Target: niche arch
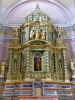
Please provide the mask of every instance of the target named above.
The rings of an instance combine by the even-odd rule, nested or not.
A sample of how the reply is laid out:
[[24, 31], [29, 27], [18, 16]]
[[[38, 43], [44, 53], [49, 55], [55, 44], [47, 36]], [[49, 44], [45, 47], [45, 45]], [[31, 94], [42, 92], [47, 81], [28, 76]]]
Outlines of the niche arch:
[[34, 55], [34, 71], [42, 71], [42, 54], [38, 52], [37, 51]]

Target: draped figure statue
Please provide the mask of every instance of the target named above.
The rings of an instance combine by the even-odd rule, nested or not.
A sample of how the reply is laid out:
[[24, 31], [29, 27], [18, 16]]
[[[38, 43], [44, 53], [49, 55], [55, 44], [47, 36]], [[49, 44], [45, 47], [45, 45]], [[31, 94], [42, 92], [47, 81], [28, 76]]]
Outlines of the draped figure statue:
[[46, 31], [44, 29], [43, 32], [41, 34], [41, 39], [45, 40], [46, 38]]
[[40, 39], [41, 34], [39, 30], [36, 30], [35, 40], [36, 39]]
[[75, 69], [74, 65], [75, 61], [74, 63], [73, 59], [71, 59], [71, 65], [72, 75], [74, 75]]
[[31, 40], [34, 39], [34, 34], [35, 36], [34, 30], [33, 28], [30, 32], [30, 38]]
[[35, 53], [34, 64], [34, 70], [37, 71], [41, 71], [41, 55], [37, 53], [36, 55]]
[[3, 61], [1, 64], [1, 75], [4, 75], [5, 70], [7, 67], [7, 63], [5, 61], [5, 57]]

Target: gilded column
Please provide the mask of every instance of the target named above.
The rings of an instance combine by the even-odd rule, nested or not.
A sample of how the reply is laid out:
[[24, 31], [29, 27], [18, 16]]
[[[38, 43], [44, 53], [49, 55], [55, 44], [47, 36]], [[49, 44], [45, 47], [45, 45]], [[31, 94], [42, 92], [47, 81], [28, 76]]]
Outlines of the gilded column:
[[19, 52], [18, 58], [19, 56], [18, 61], [18, 69], [17, 80], [21, 80], [22, 79], [21, 74], [21, 54]]
[[27, 30], [28, 28], [28, 41], [29, 39], [29, 33], [30, 27], [28, 26]]
[[69, 82], [69, 78], [67, 70], [66, 58], [65, 54], [66, 56], [66, 50], [63, 50], [63, 58], [64, 56], [63, 61], [64, 61], [63, 64], [64, 62], [65, 74], [65, 82]]
[[47, 47], [45, 53], [46, 51], [46, 70], [48, 73], [49, 69], [49, 54], [48, 53], [49, 49]]
[[47, 52], [44, 52], [43, 55], [43, 71], [46, 71], [46, 60], [45, 53]]
[[12, 54], [10, 53], [9, 65], [8, 73], [10, 74], [11, 73], [12, 61]]
[[57, 62], [57, 54], [55, 54], [55, 73], [57, 73], [57, 65], [58, 67]]
[[25, 76], [25, 80], [29, 80], [30, 76], [30, 72], [29, 74], [30, 68], [30, 54], [29, 45], [26, 50], [26, 71]]
[[23, 34], [23, 44], [25, 41], [25, 32], [21, 33]]
[[[46, 33], [48, 33], [48, 27], [46, 25]], [[48, 40], [48, 34], [46, 34], [46, 40]]]
[[46, 54], [45, 52], [46, 56], [45, 54], [46, 60], [46, 67], [45, 65], [46, 69], [46, 73], [47, 71], [46, 76], [46, 81], [50, 81], [51, 79], [50, 67], [50, 63], [49, 54], [49, 48], [47, 46], [45, 50]]
[[34, 71], [33, 66], [33, 58], [32, 60], [33, 55], [31, 51], [30, 53], [30, 71]]
[[12, 53], [10, 53], [9, 65], [7, 76], [7, 81], [10, 81], [11, 80], [11, 76], [12, 64]]
[[18, 65], [18, 73], [20, 73], [21, 63], [21, 54], [19, 54]]
[[27, 48], [26, 53], [27, 53], [26, 58], [26, 71], [29, 71], [29, 48]]
[[21, 34], [21, 45], [23, 42], [23, 31]]
[[22, 54], [21, 59], [21, 73], [24, 73], [25, 71], [25, 56], [26, 55]]
[[54, 64], [53, 57], [53, 53], [51, 49], [50, 51], [50, 72], [53, 73], [54, 71]]

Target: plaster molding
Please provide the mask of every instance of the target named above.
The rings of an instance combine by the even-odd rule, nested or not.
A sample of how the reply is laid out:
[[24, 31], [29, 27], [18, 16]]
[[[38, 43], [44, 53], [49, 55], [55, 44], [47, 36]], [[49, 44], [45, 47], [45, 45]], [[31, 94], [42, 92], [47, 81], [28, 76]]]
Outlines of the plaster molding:
[[15, 37], [12, 35], [4, 35], [4, 39], [11, 40]]
[[75, 44], [75, 35], [71, 35], [72, 39], [72, 43]]
[[[68, 23], [62, 24], [55, 22], [54, 26], [56, 25], [56, 26], [59, 26], [60, 25], [60, 26], [67, 26], [67, 25], [71, 25], [71, 26], [74, 24], [72, 23], [72, 18], [73, 18], [72, 14], [66, 6], [60, 2], [59, 1], [55, 0], [52, 1], [52, 0], [44, 0], [42, 1], [42, 0], [37, 0], [35, 1], [36, 3], [40, 1], [40, 2], [46, 2], [55, 6], [60, 10], [61, 13], [68, 18], [69, 21]], [[10, 15], [11, 16], [17, 8], [27, 3], [34, 2], [34, 0], [19, 0], [10, 5], [6, 10], [4, 13], [2, 17], [2, 25], [7, 26], [8, 24], [9, 26], [16, 26], [17, 25], [17, 23], [14, 24], [13, 23], [10, 24], [8, 22], [6, 23], [6, 21]], [[22, 23], [18, 23], [20, 26]], [[69, 22], [71, 22], [69, 23]]]
[[0, 44], [2, 44], [4, 39], [4, 34], [0, 34]]
[[62, 35], [63, 40], [64, 39], [68, 39], [72, 40], [73, 43], [75, 40], [75, 35]]
[[2, 20], [1, 21], [2, 17], [2, 0], [0, 0], [0, 24]]
[[[63, 27], [73, 27], [73, 24], [70, 23], [68, 24], [64, 22], [62, 25], [59, 21], [57, 24], [57, 22], [53, 20], [51, 21], [50, 21], [54, 27], [60, 27], [58, 26]], [[17, 22], [19, 23], [4, 23], [3, 26], [12, 27], [20, 26], [25, 22], [19, 22], [21, 23]]]
[[[75, 46], [75, 39], [72, 39], [72, 44]], [[74, 47], [74, 48], [75, 48], [75, 47]]]
[[63, 3], [58, 0], [53, 0], [55, 1], [60, 5], [61, 5], [64, 10], [65, 8], [65, 10], [71, 20], [72, 19], [74, 18], [72, 13], [68, 8], [68, 7], [63, 4]]
[[[73, 8], [74, 18], [75, 16], [75, 0], [73, 0]], [[75, 17], [74, 20], [75, 22]]]

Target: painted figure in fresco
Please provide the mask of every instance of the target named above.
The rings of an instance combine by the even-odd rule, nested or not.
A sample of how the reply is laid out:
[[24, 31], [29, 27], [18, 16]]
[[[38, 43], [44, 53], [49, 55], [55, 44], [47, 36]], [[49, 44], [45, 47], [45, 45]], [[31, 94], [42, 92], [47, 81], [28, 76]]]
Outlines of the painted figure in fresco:
[[46, 31], [44, 29], [43, 32], [41, 34], [41, 39], [45, 40], [46, 38]]
[[1, 74], [4, 75], [5, 71], [6, 67], [7, 69], [7, 64], [5, 60], [5, 57], [1, 65]]
[[37, 58], [35, 58], [34, 65], [35, 69], [34, 67], [35, 71], [41, 71], [41, 60], [38, 56]]
[[34, 30], [33, 28], [30, 32], [30, 39], [34, 39], [34, 33], [35, 35]]
[[75, 73], [74, 69], [75, 71], [74, 63], [75, 65], [75, 60], [74, 62], [72, 58], [71, 61], [71, 65], [72, 75], [74, 75], [74, 71]]

